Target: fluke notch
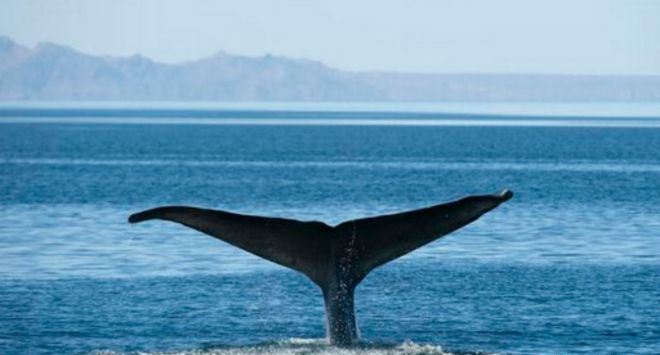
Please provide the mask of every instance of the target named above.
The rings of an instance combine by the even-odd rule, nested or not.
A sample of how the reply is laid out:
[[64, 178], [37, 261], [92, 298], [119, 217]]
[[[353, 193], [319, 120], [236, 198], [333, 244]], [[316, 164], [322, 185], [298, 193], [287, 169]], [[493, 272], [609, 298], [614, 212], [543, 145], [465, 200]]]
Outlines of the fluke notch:
[[226, 242], [261, 257], [305, 274], [323, 291], [328, 322], [328, 335], [331, 343], [340, 346], [349, 346], [359, 341], [354, 309], [354, 291], [356, 286], [374, 269], [456, 230], [476, 220], [513, 196], [512, 191], [504, 190], [500, 194], [469, 196], [459, 200], [426, 208], [400, 213], [347, 221], [333, 227], [321, 222], [306, 222], [289, 219], [253, 216], [200, 208], [180, 206], [159, 207], [134, 214], [129, 217], [129, 223], [135, 223], [155, 219], [177, 222]]

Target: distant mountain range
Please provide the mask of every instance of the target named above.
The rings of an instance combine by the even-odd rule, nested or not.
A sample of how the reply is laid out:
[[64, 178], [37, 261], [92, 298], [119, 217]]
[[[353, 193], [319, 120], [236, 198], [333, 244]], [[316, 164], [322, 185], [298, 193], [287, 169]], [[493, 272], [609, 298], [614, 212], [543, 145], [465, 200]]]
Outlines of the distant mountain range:
[[510, 74], [421, 74], [378, 72], [352, 72], [335, 69], [316, 61], [275, 56], [250, 57], [233, 55], [222, 52], [208, 58], [176, 64], [163, 64], [138, 55], [127, 57], [92, 56], [67, 47], [44, 42], [31, 49], [20, 45], [5, 37], [0, 37], [0, 100], [182, 100], [227, 101], [518, 101], [656, 101], [660, 100], [660, 76], [613, 76]]

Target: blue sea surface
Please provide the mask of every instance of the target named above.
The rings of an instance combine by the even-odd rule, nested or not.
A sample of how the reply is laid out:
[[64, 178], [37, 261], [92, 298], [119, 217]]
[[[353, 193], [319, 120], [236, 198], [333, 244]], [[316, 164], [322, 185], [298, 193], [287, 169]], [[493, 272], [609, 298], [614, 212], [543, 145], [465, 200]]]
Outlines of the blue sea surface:
[[[223, 108], [200, 106], [115, 109], [69, 105], [58, 108], [38, 106], [0, 107], [0, 354], [121, 354], [125, 353], [172, 354], [447, 354], [660, 354], [660, 105], [643, 106], [608, 104], [604, 111], [616, 111], [613, 118], [594, 110], [567, 117], [568, 108], [537, 106], [533, 114], [515, 112], [513, 103], [491, 117], [483, 106], [473, 118], [467, 102], [457, 115], [405, 106], [392, 109], [366, 104], [340, 113], [327, 106], [304, 106], [293, 109], [279, 103], [270, 111], [258, 105]], [[177, 224], [158, 222], [129, 225], [126, 220], [130, 213], [159, 205], [188, 204], [245, 213], [338, 223], [345, 220], [424, 207], [473, 194], [492, 193], [510, 187], [516, 197], [470, 225], [373, 271], [356, 290], [356, 310], [364, 345], [356, 349], [337, 349], [326, 344], [323, 302], [320, 291], [306, 277]]]

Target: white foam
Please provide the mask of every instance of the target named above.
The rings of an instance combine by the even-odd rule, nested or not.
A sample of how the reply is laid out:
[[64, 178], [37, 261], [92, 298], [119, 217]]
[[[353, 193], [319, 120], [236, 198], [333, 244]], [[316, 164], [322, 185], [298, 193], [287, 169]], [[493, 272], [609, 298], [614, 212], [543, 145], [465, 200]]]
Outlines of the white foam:
[[[411, 341], [406, 341], [398, 345], [368, 346], [353, 348], [340, 348], [328, 345], [326, 339], [304, 339], [294, 338], [288, 340], [270, 343], [261, 344], [250, 346], [228, 347], [222, 347], [207, 349], [198, 349], [170, 351], [142, 352], [132, 353], [142, 355], [255, 355], [259, 354], [280, 355], [300, 355], [304, 354], [327, 355], [335, 354], [342, 355], [451, 355], [453, 354], [443, 351], [441, 347], [436, 345], [427, 345], [417, 344]], [[96, 355], [122, 355], [126, 353], [103, 350], [90, 353]]]

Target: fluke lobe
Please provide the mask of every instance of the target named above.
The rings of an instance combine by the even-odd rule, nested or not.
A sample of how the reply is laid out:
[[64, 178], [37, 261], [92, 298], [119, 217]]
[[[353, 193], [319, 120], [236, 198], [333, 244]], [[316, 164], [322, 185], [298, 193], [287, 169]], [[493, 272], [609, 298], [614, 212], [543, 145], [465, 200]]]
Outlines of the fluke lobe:
[[324, 297], [330, 343], [339, 346], [349, 346], [358, 342], [358, 332], [354, 310], [354, 291], [357, 285], [374, 269], [470, 223], [512, 197], [513, 193], [507, 189], [498, 194], [470, 196], [448, 203], [401, 213], [347, 221], [333, 227], [321, 222], [314, 221], [306, 222], [288, 219], [244, 215], [221, 211], [181, 206], [168, 206], [155, 208], [134, 214], [129, 217], [129, 223], [135, 223], [155, 219], [173, 221], [205, 233], [261, 257], [303, 273], [321, 288]]

